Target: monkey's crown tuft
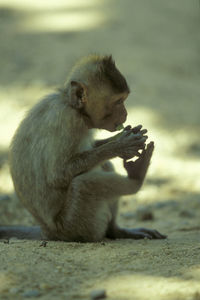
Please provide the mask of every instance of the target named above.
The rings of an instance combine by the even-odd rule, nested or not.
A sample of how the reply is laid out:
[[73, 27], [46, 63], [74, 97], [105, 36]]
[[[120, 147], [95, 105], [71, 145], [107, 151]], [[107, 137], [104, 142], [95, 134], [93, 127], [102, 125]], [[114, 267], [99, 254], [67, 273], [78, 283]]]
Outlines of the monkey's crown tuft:
[[101, 78], [106, 78], [109, 82], [114, 90], [117, 92], [121, 93], [126, 92], [130, 92], [130, 90], [126, 81], [126, 80], [119, 70], [118, 70], [112, 57], [112, 55], [108, 56], [103, 56], [102, 60], [100, 60], [100, 74], [99, 74]]

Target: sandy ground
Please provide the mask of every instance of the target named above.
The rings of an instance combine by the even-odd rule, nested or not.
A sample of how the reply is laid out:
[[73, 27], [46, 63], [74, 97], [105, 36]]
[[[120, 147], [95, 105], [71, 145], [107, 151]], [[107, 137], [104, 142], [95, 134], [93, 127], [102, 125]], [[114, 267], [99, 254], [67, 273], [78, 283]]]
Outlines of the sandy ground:
[[[132, 91], [127, 104], [129, 115], [127, 124], [136, 125], [142, 123], [149, 131], [149, 138], [155, 141], [156, 147], [151, 166], [144, 186], [138, 195], [121, 199], [119, 215], [119, 223], [130, 228], [140, 226], [158, 229], [168, 235], [168, 239], [159, 241], [143, 240], [138, 241], [128, 240], [106, 241], [102, 243], [90, 244], [55, 242], [48, 242], [45, 248], [39, 241], [25, 241], [14, 239], [0, 242], [0, 299], [23, 299], [27, 298], [54, 299], [90, 299], [91, 290], [105, 289], [108, 299], [129, 300], [133, 299], [142, 300], [147, 299], [200, 300], [200, 294], [200, 142], [199, 138], [200, 122], [200, 38], [199, 34], [200, 18], [199, 1], [191, 0], [160, 1], [126, 0], [105, 1], [95, 0], [76, 1], [0, 0], [0, 208], [0, 224], [34, 224], [34, 220], [16, 199], [9, 173], [7, 159], [8, 147], [12, 136], [25, 111], [40, 98], [64, 82], [69, 69], [78, 57], [92, 52], [103, 53], [112, 53], [120, 69], [126, 76]], [[120, 160], [114, 160], [118, 173], [124, 173]], [[98, 136], [107, 136], [105, 132], [99, 132]], [[146, 215], [151, 215], [150, 219], [144, 220]]]

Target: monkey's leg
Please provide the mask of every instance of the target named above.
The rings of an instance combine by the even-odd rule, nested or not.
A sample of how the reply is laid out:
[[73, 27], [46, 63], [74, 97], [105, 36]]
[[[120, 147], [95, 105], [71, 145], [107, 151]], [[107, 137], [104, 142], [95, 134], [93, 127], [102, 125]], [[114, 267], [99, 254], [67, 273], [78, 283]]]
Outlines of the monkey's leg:
[[160, 233], [157, 230], [145, 228], [137, 228], [133, 229], [123, 228], [118, 227], [116, 224], [108, 224], [112, 226], [110, 226], [108, 227], [107, 236], [108, 238], [115, 239], [142, 239], [146, 238], [151, 239], [165, 239], [167, 236]]
[[[151, 238], [163, 238], [165, 237], [158, 234], [155, 231], [143, 229], [139, 230], [138, 229], [134, 230], [122, 229], [117, 226], [115, 222], [115, 217], [117, 209], [117, 200], [120, 193], [122, 194], [126, 192], [127, 185], [129, 185], [129, 179], [121, 176], [112, 172], [106, 172], [95, 170], [84, 174], [83, 174], [74, 178], [69, 188], [66, 202], [59, 215], [56, 221], [56, 226], [55, 235], [50, 237], [52, 238], [69, 241], [92, 242], [101, 241], [106, 235], [111, 238], [142, 238], [146, 237]], [[133, 186], [134, 181], [131, 180]], [[135, 189], [132, 186], [132, 191]]]
[[89, 172], [85, 173], [75, 177], [72, 181], [72, 186], [82, 190], [82, 192], [88, 192], [96, 194], [100, 193], [102, 197], [105, 197], [105, 199], [110, 198], [133, 194], [136, 193], [141, 186], [140, 179], [131, 179], [126, 176], [121, 175], [114, 172], [110, 170], [106, 172], [98, 169], [94, 169]]
[[60, 214], [57, 218], [56, 223], [56, 229], [53, 234], [47, 235], [52, 239], [58, 239], [67, 241], [84, 242], [97, 242], [102, 240], [106, 235], [106, 231], [109, 223], [112, 218], [109, 205], [109, 201], [105, 201], [104, 197], [102, 198], [100, 191], [95, 190], [95, 187], [91, 187], [87, 189], [83, 188], [84, 185], [88, 186], [86, 181], [80, 184], [80, 180], [77, 184], [76, 179], [69, 188], [67, 200]]
[[110, 208], [112, 216], [111, 222], [110, 220], [107, 230], [106, 234], [106, 238], [107, 237], [111, 239], [141, 239], [145, 238], [152, 239], [165, 239], [166, 237], [167, 236], [160, 233], [156, 230], [144, 228], [129, 229], [125, 228], [120, 228], [116, 223], [116, 219], [118, 208], [118, 201], [116, 201], [111, 204]]
[[[113, 208], [112, 206], [112, 212], [114, 212], [113, 217], [109, 225], [107, 233], [107, 236], [114, 239], [117, 238], [129, 238], [138, 239], [148, 237], [146, 238], [162, 239], [166, 238], [166, 236], [161, 234], [156, 230], [148, 229], [144, 228], [130, 229], [119, 228], [115, 222], [115, 218], [117, 210], [116, 204], [115, 203]], [[139, 178], [143, 181], [147, 171], [154, 147], [153, 143], [149, 143], [151, 144], [148, 144], [147, 149], [143, 150], [142, 156], [136, 161], [134, 162], [124, 162], [124, 165], [130, 177], [134, 179]]]
[[115, 202], [119, 195], [127, 192], [128, 185], [131, 193], [133, 192], [135, 188], [133, 184], [133, 180], [131, 180], [126, 177], [121, 176], [111, 171], [106, 171], [95, 169], [95, 170], [82, 174], [73, 179], [69, 187], [66, 201], [55, 221], [55, 228], [50, 231], [47, 236], [52, 239], [57, 239], [69, 241], [75, 241], [90, 242], [101, 241], [106, 235], [108, 225], [112, 218], [112, 214], [110, 208], [111, 203]]
[[[153, 238], [163, 238], [165, 237], [155, 230], [146, 229], [142, 228], [134, 229], [129, 229], [119, 228], [116, 223], [116, 219], [118, 208], [119, 199], [116, 198], [110, 205], [110, 209], [112, 217], [111, 221], [109, 223], [106, 234], [106, 237], [113, 239], [122, 238], [128, 238], [141, 239], [146, 237], [150, 239]], [[102, 166], [102, 169], [107, 172], [112, 171], [114, 171], [114, 167], [110, 161], [106, 161]]]

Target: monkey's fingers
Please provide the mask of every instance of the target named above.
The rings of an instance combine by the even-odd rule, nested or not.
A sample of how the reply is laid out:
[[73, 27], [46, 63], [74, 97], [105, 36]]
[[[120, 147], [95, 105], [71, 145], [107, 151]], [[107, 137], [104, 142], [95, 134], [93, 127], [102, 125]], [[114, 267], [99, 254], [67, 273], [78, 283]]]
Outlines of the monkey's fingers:
[[134, 135], [132, 134], [129, 136], [128, 137], [130, 140], [130, 145], [139, 145], [137, 144], [142, 143], [146, 142], [147, 138], [148, 140], [148, 136], [145, 135], [145, 136], [138, 134]]
[[122, 154], [118, 156], [124, 160], [128, 160], [134, 157], [140, 157], [141, 155], [142, 154], [138, 151], [143, 149], [140, 149], [145, 146], [141, 146], [141, 148], [140, 146], [138, 150], [138, 147], [134, 149], [135, 148], [129, 148], [125, 150], [123, 154]]
[[137, 133], [141, 130], [142, 126], [143, 125], [139, 125], [137, 126], [132, 128], [131, 130], [133, 133]]
[[142, 125], [139, 125], [133, 128], [132, 129], [131, 125], [129, 125], [125, 127], [124, 130], [124, 131], [128, 131], [130, 135], [131, 132], [135, 134], [140, 133], [142, 128]]
[[152, 235], [153, 233], [153, 238], [158, 239], [166, 239], [167, 237], [167, 235], [164, 235], [157, 231], [158, 230], [153, 230]]
[[141, 228], [136, 229], [140, 231], [148, 234], [151, 235], [152, 239], [166, 239], [167, 237], [167, 235], [164, 235], [158, 232], [157, 230], [153, 229]]
[[151, 142], [147, 144], [147, 149], [149, 152], [154, 150], [154, 143], [152, 140]]
[[141, 131], [140, 131], [137, 133], [133, 133], [132, 131], [129, 133], [133, 134], [130, 136], [135, 136], [135, 138], [139, 138], [143, 136], [145, 136], [143, 135], [147, 133], [147, 130], [145, 129]]
[[131, 125], [127, 125], [124, 129], [124, 131], [128, 131], [131, 130]]
[[148, 232], [141, 231], [138, 229], [126, 229], [128, 228], [124, 229], [126, 233], [126, 236], [128, 236], [128, 238], [135, 239], [152, 239], [152, 238], [151, 234], [147, 233]]
[[135, 156], [138, 157], [142, 157], [140, 156], [143, 154], [138, 151]]
[[144, 153], [145, 157], [151, 157], [153, 153], [154, 149], [154, 142], [150, 142], [149, 145], [148, 143]]
[[140, 133], [135, 134], [130, 130], [126, 130], [128, 131], [123, 131], [117, 135], [113, 137], [116, 137], [114, 138], [119, 137], [121, 141], [122, 140], [125, 138], [128, 138], [130, 140], [140, 140], [144, 138], [145, 138], [146, 141], [147, 137], [147, 136], [144, 135], [139, 132]]
[[147, 129], [144, 129], [139, 132], [143, 135], [147, 133], [148, 132]]
[[127, 162], [125, 158], [123, 161], [123, 165], [127, 172], [129, 178], [134, 178], [134, 169], [135, 163], [133, 161], [129, 161]]

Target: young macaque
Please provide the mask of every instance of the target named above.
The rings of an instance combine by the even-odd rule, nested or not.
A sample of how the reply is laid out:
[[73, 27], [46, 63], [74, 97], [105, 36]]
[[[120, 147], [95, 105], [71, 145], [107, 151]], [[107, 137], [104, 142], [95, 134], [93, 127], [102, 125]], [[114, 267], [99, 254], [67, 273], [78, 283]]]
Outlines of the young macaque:
[[[10, 147], [10, 169], [17, 196], [40, 224], [41, 231], [37, 226], [29, 231], [21, 227], [17, 227], [9, 231], [5, 227], [1, 232], [2, 237], [16, 235], [26, 238], [43, 238], [54, 240], [85, 242], [96, 242], [108, 237], [112, 239], [122, 238], [141, 239], [139, 238], [160, 239], [167, 237], [155, 230], [142, 228], [136, 229], [127, 229], [121, 228], [115, 223], [119, 196], [135, 194], [141, 187], [147, 171], [154, 148], [153, 141], [146, 146], [146, 130], [139, 126], [132, 128], [128, 125], [118, 137], [95, 141], [93, 137], [93, 129], [105, 129], [111, 132], [115, 131], [126, 121], [127, 113], [124, 103], [129, 94], [129, 88], [125, 79], [117, 68], [111, 56], [103, 56], [91, 55], [84, 58], [74, 66], [63, 88], [54, 94], [48, 96], [33, 107], [22, 122], [16, 132]], [[117, 174], [109, 160], [115, 157], [122, 157], [124, 166], [127, 172], [127, 177]], [[135, 156], [140, 157], [135, 161], [127, 161]]]

